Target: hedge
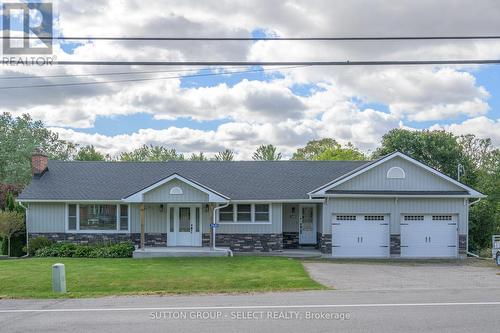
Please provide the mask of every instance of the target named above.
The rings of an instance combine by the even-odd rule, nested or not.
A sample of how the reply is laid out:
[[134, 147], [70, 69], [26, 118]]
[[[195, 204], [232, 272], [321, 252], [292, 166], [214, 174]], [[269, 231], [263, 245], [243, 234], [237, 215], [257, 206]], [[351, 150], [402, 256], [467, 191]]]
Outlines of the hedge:
[[35, 257], [68, 257], [91, 258], [125, 258], [132, 257], [133, 251], [135, 250], [135, 246], [130, 242], [123, 242], [107, 245], [84, 245], [69, 243], [56, 243], [39, 249], [35, 251]]

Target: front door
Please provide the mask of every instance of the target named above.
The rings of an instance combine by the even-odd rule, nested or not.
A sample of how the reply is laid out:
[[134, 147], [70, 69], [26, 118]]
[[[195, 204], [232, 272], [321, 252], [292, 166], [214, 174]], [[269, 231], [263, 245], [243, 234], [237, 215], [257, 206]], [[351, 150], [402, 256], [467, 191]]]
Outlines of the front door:
[[201, 211], [200, 207], [190, 206], [178, 206], [173, 209], [174, 213], [175, 231], [175, 246], [201, 246]]
[[317, 240], [316, 233], [316, 205], [300, 205], [299, 228], [299, 244], [316, 244]]

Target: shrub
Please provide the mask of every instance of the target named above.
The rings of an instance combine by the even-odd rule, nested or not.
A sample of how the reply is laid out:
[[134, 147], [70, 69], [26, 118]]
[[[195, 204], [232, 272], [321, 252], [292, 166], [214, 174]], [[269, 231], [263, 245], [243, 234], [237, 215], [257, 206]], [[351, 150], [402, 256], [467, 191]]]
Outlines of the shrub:
[[29, 244], [28, 253], [30, 256], [34, 256], [36, 251], [41, 248], [49, 246], [54, 242], [43, 236], [40, 236], [30, 240]]
[[135, 248], [131, 242], [123, 242], [107, 245], [79, 245], [71, 243], [58, 243], [43, 247], [35, 251], [35, 256], [40, 257], [69, 257], [92, 258], [123, 258], [132, 257], [132, 254]]
[[[11, 256], [14, 257], [20, 257], [24, 255], [25, 253], [24, 249], [25, 251], [26, 236], [24, 233], [20, 233], [13, 236], [12, 235], [11, 242]], [[2, 248], [0, 251], [7, 255], [8, 252], [8, 242], [6, 238], [5, 237], [2, 241]]]

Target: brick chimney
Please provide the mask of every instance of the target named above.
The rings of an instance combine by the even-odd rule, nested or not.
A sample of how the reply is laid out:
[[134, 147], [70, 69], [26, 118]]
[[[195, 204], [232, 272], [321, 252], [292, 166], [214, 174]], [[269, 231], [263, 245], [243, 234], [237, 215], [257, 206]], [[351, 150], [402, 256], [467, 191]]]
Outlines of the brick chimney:
[[42, 149], [38, 148], [36, 148], [33, 153], [32, 156], [31, 162], [32, 168], [32, 176], [35, 177], [41, 177], [47, 170], [48, 172], [48, 156], [44, 153]]

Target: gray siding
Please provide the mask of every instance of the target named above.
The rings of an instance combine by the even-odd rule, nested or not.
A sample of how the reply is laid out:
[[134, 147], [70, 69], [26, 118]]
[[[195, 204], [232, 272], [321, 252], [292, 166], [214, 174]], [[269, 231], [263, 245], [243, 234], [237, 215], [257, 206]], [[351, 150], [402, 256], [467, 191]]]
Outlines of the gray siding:
[[[205, 193], [177, 179], [174, 179], [149, 192], [144, 194], [144, 201], [152, 203], [180, 202], [191, 203], [208, 202], [208, 194]], [[182, 189], [183, 194], [179, 195], [171, 195], [170, 191], [174, 187], [178, 187]]]
[[32, 233], [55, 232], [65, 232], [66, 216], [66, 205], [63, 203], [30, 203], [27, 218], [28, 232]]
[[[448, 181], [422, 168], [399, 157], [396, 157], [362, 174], [355, 177], [347, 182], [335, 187], [334, 190], [398, 190], [431, 191], [455, 191], [463, 189]], [[400, 167], [405, 171], [406, 177], [403, 179], [387, 179], [387, 171], [392, 167]]]
[[[299, 230], [299, 205], [297, 204], [283, 204], [283, 232], [298, 232]], [[292, 210], [294, 207], [295, 211], [292, 215]]]
[[390, 224], [391, 234], [400, 234], [400, 220], [401, 214], [412, 213], [427, 214], [425, 213], [448, 214], [458, 214], [459, 234], [466, 234], [468, 229], [468, 205], [464, 203], [464, 199], [460, 199], [434, 198], [436, 199], [404, 198], [395, 199], [393, 198], [330, 198], [324, 208], [323, 221], [324, 219], [323, 233], [331, 234], [331, 221], [332, 215], [345, 213], [376, 214], [390, 214]]
[[[271, 204], [272, 224], [258, 224], [254, 223], [238, 224], [224, 224], [222, 222], [215, 232], [223, 234], [229, 233], [236, 234], [265, 234], [282, 233], [282, 204], [276, 203]], [[205, 233], [209, 232], [209, 223], [204, 223], [203, 226], [204, 227], [203, 232]]]
[[[145, 204], [145, 233], [166, 233], [168, 229], [167, 216], [167, 205], [164, 205], [163, 212], [160, 212], [160, 204]], [[130, 215], [131, 233], [140, 233], [140, 204], [131, 204], [130, 209]]]

